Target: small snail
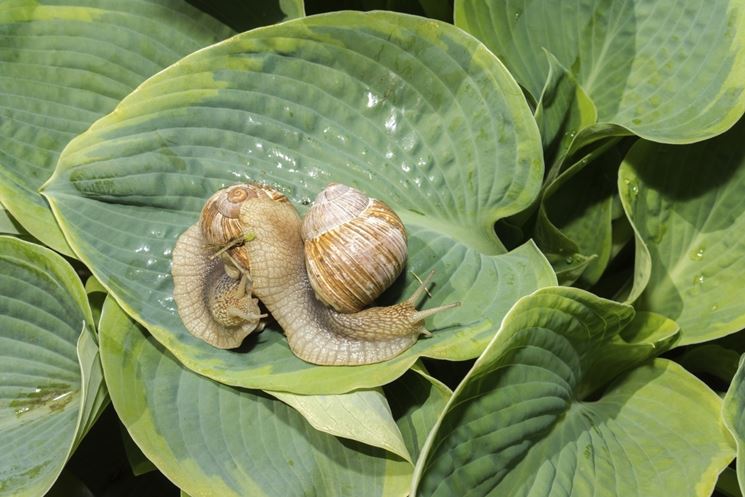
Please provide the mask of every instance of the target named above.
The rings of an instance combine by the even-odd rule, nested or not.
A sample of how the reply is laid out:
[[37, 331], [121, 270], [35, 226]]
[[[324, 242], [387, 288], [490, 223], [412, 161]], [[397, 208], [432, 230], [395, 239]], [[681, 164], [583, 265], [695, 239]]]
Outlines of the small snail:
[[[373, 307], [350, 313], [340, 313], [319, 300], [311, 284], [306, 267], [300, 216], [284, 195], [266, 186], [246, 184], [224, 188], [211, 197], [203, 210], [199, 224], [203, 229], [202, 247], [206, 252], [219, 253], [229, 261], [233, 261], [251, 282], [250, 290], [265, 306], [283, 329], [294, 354], [307, 362], [326, 365], [352, 365], [379, 362], [396, 356], [414, 344], [420, 335], [429, 335], [423, 322], [429, 316], [460, 304], [455, 303], [417, 312], [416, 304], [426, 291], [431, 274], [408, 300], [389, 307]], [[174, 284], [176, 279], [177, 252], [181, 243], [181, 237], [174, 252]], [[177, 299], [180, 316], [185, 319]], [[238, 222], [226, 221], [226, 216]], [[179, 253], [179, 260], [187, 255]]]
[[214, 256], [214, 251], [206, 244], [201, 230], [197, 224], [187, 229], [179, 238], [174, 248], [172, 273], [174, 282], [174, 297], [180, 317], [190, 333], [219, 348], [237, 348], [249, 333], [261, 327], [260, 319], [267, 316], [260, 313], [257, 299], [251, 297], [251, 291], [248, 276], [230, 262]]

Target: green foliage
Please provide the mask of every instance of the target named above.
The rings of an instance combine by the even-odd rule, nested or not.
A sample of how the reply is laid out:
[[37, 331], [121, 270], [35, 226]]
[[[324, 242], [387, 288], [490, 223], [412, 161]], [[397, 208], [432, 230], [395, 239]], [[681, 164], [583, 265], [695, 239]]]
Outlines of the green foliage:
[[627, 155], [619, 171], [618, 187], [625, 210], [636, 230], [637, 242], [636, 276], [629, 300], [636, 300], [637, 308], [662, 313], [674, 319], [680, 324], [682, 332], [680, 344], [695, 343], [714, 339], [745, 328], [745, 305], [739, 291], [745, 271], [745, 246], [741, 236], [745, 227], [745, 206], [742, 201], [745, 182], [745, 157], [742, 146], [745, 135], [745, 119], [741, 121], [722, 136], [695, 145], [684, 147], [638, 142]]
[[[519, 301], [505, 318], [498, 333], [454, 393], [429, 438], [417, 467], [417, 495], [518, 495], [530, 492], [547, 496], [557, 480], [574, 481], [572, 495], [709, 495], [717, 476], [733, 457], [730, 439], [718, 418], [722, 400], [678, 365], [664, 360], [643, 362], [666, 345], [677, 330], [667, 320], [648, 315], [632, 322], [634, 309], [572, 288], [544, 289]], [[658, 477], [672, 465], [676, 470], [675, 480]]]
[[135, 324], [110, 298], [104, 308], [101, 329], [101, 353], [106, 379], [112, 393], [112, 402], [132, 437], [161, 471], [193, 497], [263, 495], [311, 495], [346, 496], [350, 487], [360, 496], [402, 495], [413, 469], [410, 463], [382, 450], [348, 442], [313, 429], [303, 416], [288, 405], [263, 393], [232, 388], [202, 377], [181, 366], [167, 350]]
[[[163, 494], [163, 487], [183, 496], [411, 495], [736, 496], [745, 489], [742, 355], [745, 350], [745, 195], [745, 11], [739, 0], [585, 0], [581, 2], [506, 0], [362, 0], [351, 2], [152, 0], [0, 0], [0, 448], [0, 496]], [[424, 308], [457, 301], [463, 305], [427, 320], [434, 333], [390, 361], [366, 366], [314, 366], [294, 357], [276, 323], [235, 350], [218, 350], [187, 333], [174, 304], [171, 268], [173, 245], [217, 188], [243, 181], [264, 182], [284, 192], [302, 214], [327, 182], [345, 182], [389, 203], [401, 217], [409, 235], [407, 270], [380, 299], [382, 306], [405, 299], [432, 269], [435, 283]]]
[[2, 402], [0, 406], [0, 422], [3, 451], [0, 457], [0, 496], [23, 496], [44, 495], [59, 475], [68, 456], [92, 425], [106, 400], [93, 332], [94, 326], [82, 283], [69, 265], [58, 255], [46, 248], [3, 235], [0, 239], [0, 327], [3, 359], [0, 363]]
[[[260, 30], [248, 32], [194, 54], [152, 78], [121, 103], [116, 110], [71, 142], [61, 157], [58, 169], [44, 189], [75, 251], [123, 306], [188, 367], [217, 381], [238, 386], [301, 393], [337, 393], [384, 384], [403, 374], [421, 355], [455, 360], [477, 357], [499, 324], [502, 317], [519, 297], [556, 282], [550, 268], [532, 242], [507, 254], [493, 232], [494, 221], [527, 207], [540, 188], [541, 150], [536, 126], [516, 84], [490, 52], [453, 26], [391, 13], [348, 13], [296, 20]], [[403, 219], [409, 234], [408, 270], [423, 275], [435, 270], [437, 287], [427, 306], [460, 300], [462, 307], [433, 318], [431, 327], [450, 330], [422, 341], [390, 363], [360, 367], [316, 367], [300, 361], [289, 350], [280, 333], [263, 333], [249, 355], [219, 350], [187, 333], [172, 302], [171, 253], [176, 237], [197, 219], [202, 204], [212, 192], [239, 179], [270, 183], [302, 207], [330, 181], [349, 184], [389, 203]], [[398, 297], [412, 293], [419, 282], [410, 274], [395, 288]], [[431, 69], [448, 64], [453, 69], [439, 75]]]

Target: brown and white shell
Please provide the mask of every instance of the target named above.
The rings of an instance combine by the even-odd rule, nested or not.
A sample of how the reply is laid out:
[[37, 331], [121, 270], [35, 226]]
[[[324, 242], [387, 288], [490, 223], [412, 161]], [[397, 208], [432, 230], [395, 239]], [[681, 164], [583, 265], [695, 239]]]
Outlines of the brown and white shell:
[[348, 313], [356, 312], [370, 305], [400, 274], [406, 262], [407, 252], [407, 235], [402, 222], [396, 213], [382, 201], [368, 197], [362, 192], [346, 185], [332, 183], [319, 193], [304, 219], [301, 232], [304, 244], [306, 266], [311, 285], [319, 299], [339, 312]]
[[[246, 200], [254, 198], [266, 198], [279, 201], [288, 201], [286, 197], [276, 190], [264, 185], [244, 183], [234, 185], [221, 189], [210, 197], [206, 202], [200, 215], [199, 224], [207, 244], [213, 247], [215, 251], [222, 249], [231, 244], [250, 234], [246, 233], [239, 218], [241, 207]], [[238, 247], [227, 251], [232, 258], [232, 262], [250, 271], [250, 262], [245, 252]]]

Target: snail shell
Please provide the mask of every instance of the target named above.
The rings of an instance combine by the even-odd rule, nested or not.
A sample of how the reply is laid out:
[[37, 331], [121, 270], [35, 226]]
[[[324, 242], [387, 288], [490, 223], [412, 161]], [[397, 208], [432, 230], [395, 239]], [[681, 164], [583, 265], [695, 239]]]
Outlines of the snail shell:
[[251, 236], [245, 230], [239, 218], [241, 205], [247, 200], [259, 197], [282, 201], [288, 201], [286, 197], [277, 191], [263, 185], [247, 184], [236, 184], [220, 190], [211, 196], [206, 202], [202, 210], [199, 223], [206, 242], [216, 250], [232, 245], [236, 247], [225, 251], [231, 257], [223, 257], [222, 260], [227, 263], [232, 263], [250, 272], [250, 262], [245, 251], [240, 249], [240, 244], [246, 236]]
[[339, 312], [346, 313], [356, 312], [370, 305], [400, 274], [406, 262], [407, 252], [407, 235], [402, 222], [393, 210], [381, 201], [369, 197], [362, 192], [346, 185], [332, 183], [319, 193], [303, 221], [301, 232], [304, 243], [305, 261], [311, 285], [320, 300]]

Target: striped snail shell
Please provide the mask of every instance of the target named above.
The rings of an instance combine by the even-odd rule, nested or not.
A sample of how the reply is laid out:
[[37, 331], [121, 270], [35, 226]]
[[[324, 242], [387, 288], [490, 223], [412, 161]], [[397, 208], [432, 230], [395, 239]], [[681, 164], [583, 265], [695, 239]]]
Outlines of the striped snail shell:
[[[274, 200], [282, 200], [287, 201], [286, 197], [277, 191], [263, 185], [249, 184], [244, 183], [230, 186], [220, 190], [209, 198], [203, 207], [199, 222], [203, 234], [207, 243], [215, 248], [222, 248], [234, 243], [246, 234], [239, 218], [241, 207], [245, 201], [251, 198], [268, 198]], [[232, 258], [231, 262], [250, 271], [250, 262], [245, 251], [238, 247], [227, 251]]]
[[400, 274], [406, 262], [407, 252], [407, 235], [402, 222], [392, 209], [379, 200], [371, 198], [360, 191], [345, 185], [332, 183], [319, 193], [303, 221], [301, 232], [304, 243], [306, 267], [311, 285], [320, 300], [339, 312], [346, 313], [356, 312], [370, 305]]

